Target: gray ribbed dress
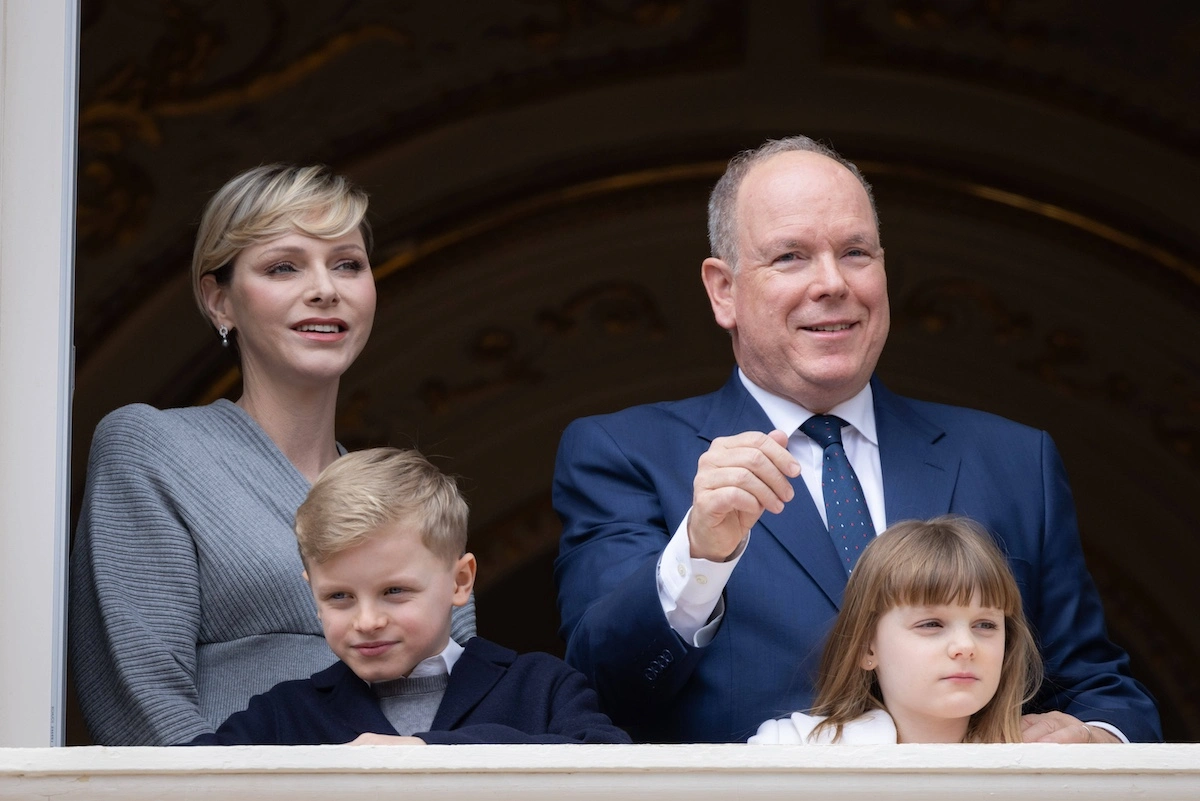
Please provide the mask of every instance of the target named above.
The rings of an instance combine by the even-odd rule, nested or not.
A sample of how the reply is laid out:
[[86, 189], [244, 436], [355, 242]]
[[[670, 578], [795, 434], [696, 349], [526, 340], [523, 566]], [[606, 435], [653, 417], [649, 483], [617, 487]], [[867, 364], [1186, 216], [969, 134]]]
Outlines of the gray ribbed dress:
[[[220, 400], [208, 406], [161, 411], [141, 403], [123, 407], [106, 416], [95, 432], [89, 461], [87, 485], [71, 560], [69, 635], [75, 683], [87, 725], [97, 745], [163, 745], [184, 742], [216, 728], [229, 715], [246, 707], [249, 698], [281, 681], [307, 677], [336, 660], [324, 641], [291, 528], [295, 512], [311, 486], [250, 416], [230, 401]], [[474, 606], [456, 612], [453, 636], [462, 642], [474, 633]]]

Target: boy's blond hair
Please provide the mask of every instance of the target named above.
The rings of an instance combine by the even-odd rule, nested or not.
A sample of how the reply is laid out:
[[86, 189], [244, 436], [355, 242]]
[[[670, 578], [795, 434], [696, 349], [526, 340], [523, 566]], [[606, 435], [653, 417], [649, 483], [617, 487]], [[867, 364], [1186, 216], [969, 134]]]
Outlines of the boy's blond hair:
[[417, 451], [385, 447], [354, 452], [337, 459], [322, 472], [296, 513], [295, 529], [301, 557], [305, 564], [320, 563], [366, 539], [383, 525], [404, 522], [419, 527], [423, 545], [451, 565], [466, 551], [468, 508], [459, 491], [455, 479], [443, 473]]

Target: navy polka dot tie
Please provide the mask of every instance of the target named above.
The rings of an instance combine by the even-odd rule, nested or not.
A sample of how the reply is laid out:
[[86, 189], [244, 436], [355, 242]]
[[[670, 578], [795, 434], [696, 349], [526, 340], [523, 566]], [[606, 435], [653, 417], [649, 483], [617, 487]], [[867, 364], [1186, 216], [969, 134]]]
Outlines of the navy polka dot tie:
[[860, 483], [849, 462], [842, 443], [841, 428], [849, 424], [837, 416], [830, 415], [815, 415], [800, 426], [800, 430], [823, 448], [822, 489], [830, 535], [849, 575], [862, 550], [875, 538], [875, 531]]

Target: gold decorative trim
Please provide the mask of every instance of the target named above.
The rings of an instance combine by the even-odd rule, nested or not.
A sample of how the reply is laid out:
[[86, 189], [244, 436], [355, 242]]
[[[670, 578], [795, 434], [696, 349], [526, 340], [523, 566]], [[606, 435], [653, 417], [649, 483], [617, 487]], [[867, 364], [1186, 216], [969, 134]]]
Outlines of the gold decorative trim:
[[991, 186], [953, 178], [917, 168], [870, 161], [857, 163], [861, 170], [868, 175], [886, 174], [912, 179], [1027, 212], [1067, 225], [1146, 257], [1200, 286], [1200, 268], [1170, 251], [1088, 216], [1057, 205]]
[[[425, 238], [411, 241], [373, 270], [377, 284], [389, 279], [430, 255], [553, 208], [619, 192], [692, 180], [717, 178], [726, 167], [727, 161], [706, 161], [652, 168], [605, 177], [541, 193], [479, 216]], [[1200, 287], [1200, 268], [1176, 254], [1086, 215], [1049, 203], [996, 187], [955, 178], [928, 170], [876, 161], [859, 161], [858, 165], [866, 175], [886, 175], [910, 179], [1027, 212], [1074, 228], [1148, 258]], [[240, 381], [240, 370], [235, 367], [223, 374], [205, 392], [200, 402], [207, 403], [226, 395]]]

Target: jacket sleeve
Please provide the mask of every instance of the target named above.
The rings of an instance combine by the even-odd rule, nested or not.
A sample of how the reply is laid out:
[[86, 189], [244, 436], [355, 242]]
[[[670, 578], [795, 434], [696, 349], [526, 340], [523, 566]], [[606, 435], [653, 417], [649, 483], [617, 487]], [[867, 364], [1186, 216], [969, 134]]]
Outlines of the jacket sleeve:
[[[556, 463], [552, 500], [563, 524], [560, 552], [554, 567], [567, 661], [590, 679], [605, 710], [617, 724], [633, 730], [660, 719], [690, 676], [704, 650], [687, 645], [668, 624], [657, 593], [657, 564], [670, 538], [672, 524], [666, 520], [654, 466], [639, 465], [595, 418], [572, 422], [562, 437]], [[691, 478], [671, 478], [690, 492]], [[674, 461], [664, 454], [661, 463]]]
[[110, 415], [96, 430], [89, 462], [87, 484], [72, 556], [69, 630], [75, 682], [85, 721], [98, 745], [163, 745], [186, 742], [213, 727], [200, 716], [195, 678], [200, 602], [195, 548], [187, 528], [146, 456], [162, 449], [154, 430], [125, 409]]
[[1105, 722], [1117, 728], [1132, 742], [1158, 742], [1163, 739], [1156, 705], [1148, 690], [1130, 675], [1128, 655], [1108, 639], [1101, 600], [1084, 561], [1072, 497], [1063, 463], [1049, 435], [1041, 433], [1041, 448], [1045, 522], [1043, 529], [1038, 614], [1032, 620], [1045, 663], [1046, 678], [1034, 704], [1034, 711], [1060, 710], [1085, 722]]
[[243, 745], [282, 745], [291, 743], [283, 742], [282, 733], [288, 729], [287, 725], [280, 726], [279, 713], [281, 707], [286, 709], [287, 703], [276, 690], [253, 696], [246, 709], [232, 715], [214, 732], [203, 733], [187, 744], [195, 746], [213, 745], [218, 746]]

